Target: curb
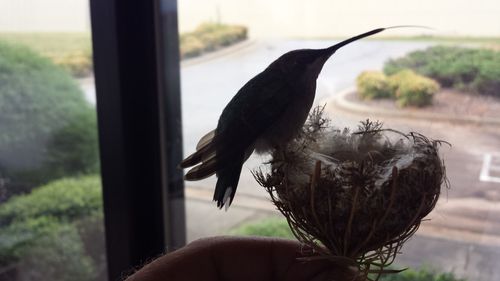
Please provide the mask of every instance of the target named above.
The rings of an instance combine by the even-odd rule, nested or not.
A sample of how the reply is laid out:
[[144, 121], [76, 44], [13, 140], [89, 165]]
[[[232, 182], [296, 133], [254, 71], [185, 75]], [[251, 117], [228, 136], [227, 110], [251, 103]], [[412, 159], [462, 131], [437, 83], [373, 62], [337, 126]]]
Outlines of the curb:
[[195, 65], [225, 56], [232, 54], [255, 45], [257, 41], [255, 40], [247, 39], [237, 43], [230, 46], [224, 47], [218, 50], [211, 52], [203, 54], [199, 56], [182, 60], [180, 62], [181, 67], [186, 67]]
[[328, 100], [336, 107], [341, 110], [349, 111], [354, 113], [371, 114], [386, 117], [392, 117], [423, 120], [443, 122], [481, 125], [500, 126], [500, 120], [488, 117], [468, 116], [470, 117], [452, 116], [444, 114], [436, 113], [408, 112], [403, 110], [399, 111], [390, 110], [371, 107], [350, 101], [346, 99], [347, 95], [355, 91], [355, 87], [350, 87], [340, 92]]

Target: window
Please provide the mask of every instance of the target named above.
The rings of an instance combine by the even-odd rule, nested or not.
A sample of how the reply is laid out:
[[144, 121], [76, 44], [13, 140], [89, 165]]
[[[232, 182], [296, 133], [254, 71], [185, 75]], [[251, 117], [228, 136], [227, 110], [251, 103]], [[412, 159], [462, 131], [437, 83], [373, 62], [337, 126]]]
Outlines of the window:
[[[317, 81], [315, 105], [326, 105], [326, 111], [334, 126], [356, 128], [358, 122], [367, 118], [382, 121], [385, 126], [405, 132], [414, 131], [420, 132], [431, 138], [446, 140], [452, 144], [451, 148], [444, 145], [441, 149], [451, 186], [450, 190], [443, 189], [438, 205], [421, 227], [414, 238], [410, 240], [396, 260], [396, 266], [417, 268], [429, 264], [438, 272], [453, 272], [459, 278], [492, 280], [499, 272], [489, 260], [497, 254], [498, 224], [494, 218], [498, 216], [498, 153], [500, 149], [498, 119], [499, 94], [498, 78], [495, 86], [481, 79], [500, 70], [498, 50], [499, 46], [497, 16], [500, 5], [490, 0], [472, 5], [463, 1], [421, 2], [416, 5], [386, 1], [369, 2], [293, 1], [200, 1], [179, 0], [179, 24], [182, 60], [181, 67], [184, 152], [186, 156], [194, 152], [199, 139], [217, 126], [218, 119], [225, 106], [243, 85], [281, 55], [294, 49], [327, 47], [345, 38], [376, 28], [405, 24], [425, 25], [435, 29], [409, 28], [392, 29], [344, 47], [334, 54], [325, 65]], [[252, 172], [261, 167], [268, 157], [254, 154], [244, 165], [234, 201], [227, 212], [217, 210], [212, 199], [216, 178], [212, 177], [201, 181], [186, 182], [187, 237], [189, 241], [204, 236], [232, 233], [270, 234], [278, 235], [280, 227], [287, 227], [269, 200], [268, 194], [253, 178]], [[415, 72], [439, 81], [442, 89], [434, 94], [432, 105], [424, 107], [412, 106], [403, 107], [405, 102], [388, 99], [363, 99], [354, 95], [357, 77], [364, 71], [384, 71], [387, 77], [401, 68], [413, 66]], [[244, 28], [248, 35], [239, 41], [238, 31]], [[420, 51], [404, 60], [394, 60], [415, 51]], [[340, 96], [346, 107], [334, 101]], [[483, 78], [478, 78], [477, 73], [484, 73]], [[492, 86], [476, 88], [479, 84]]]
[[1, 1], [0, 8], [0, 117], [0, 280], [107, 280], [107, 275], [97, 125], [93, 79], [92, 52], [88, 0], [78, 0], [71, 3], [63, 1], [52, 1], [41, 4], [36, 1]]
[[[441, 148], [452, 189], [443, 192], [436, 208], [396, 259], [395, 268], [431, 265], [433, 270], [472, 280], [493, 280], [500, 274], [495, 263], [499, 251], [498, 222], [500, 133], [499, 126], [499, 50], [498, 1], [483, 1], [474, 5], [464, 1], [420, 2], [416, 6], [391, 1], [335, 3], [328, 1], [196, 1], [192, 0], [134, 1], [78, 0], [70, 2], [59, 0], [42, 4], [28, 0], [19, 2], [0, 1], [0, 280], [63, 280], [71, 278], [82, 280], [114, 280], [126, 275], [128, 270], [167, 250], [171, 250], [200, 237], [225, 234], [253, 234], [292, 237], [286, 224], [252, 175], [269, 157], [255, 154], [244, 164], [234, 202], [227, 212], [217, 209], [212, 199], [216, 177], [184, 183], [178, 165], [182, 158], [195, 151], [198, 140], [216, 126], [222, 110], [240, 88], [282, 54], [294, 49], [327, 47], [345, 38], [376, 28], [404, 24], [426, 25], [436, 29], [403, 28], [392, 29], [342, 48], [325, 65], [318, 79], [314, 105], [324, 105], [333, 125], [355, 127], [359, 121], [368, 118], [384, 122], [385, 126], [405, 132], [418, 131], [431, 138], [446, 140], [454, 146]], [[412, 68], [413, 74], [435, 79], [442, 88], [433, 92], [431, 105], [424, 106], [401, 94], [391, 99], [364, 98], [356, 95], [360, 73], [375, 70], [375, 76], [386, 82], [402, 68]]]

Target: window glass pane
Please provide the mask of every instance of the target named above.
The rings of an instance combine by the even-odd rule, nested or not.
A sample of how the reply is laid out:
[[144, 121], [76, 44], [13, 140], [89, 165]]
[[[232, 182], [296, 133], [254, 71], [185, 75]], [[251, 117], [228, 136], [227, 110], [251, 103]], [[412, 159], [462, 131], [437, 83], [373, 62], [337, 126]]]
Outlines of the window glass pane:
[[64, 1], [27, 1], [0, 1], [0, 280], [106, 280], [105, 248], [95, 100], [88, 0]]
[[[451, 189], [442, 188], [442, 195], [435, 209], [422, 224], [416, 235], [405, 246], [395, 262], [397, 268], [408, 266], [415, 270], [427, 264], [438, 272], [449, 272], [469, 280], [496, 280], [500, 272], [494, 261], [500, 256], [500, 225], [498, 221], [500, 193], [500, 94], [500, 28], [498, 21], [500, 1], [482, 1], [475, 3], [468, 1], [422, 1], [412, 4], [394, 1], [233, 1], [225, 0], [209, 1], [179, 0], [179, 27], [180, 35], [184, 152], [186, 157], [196, 151], [198, 140], [216, 127], [222, 110], [243, 85], [281, 55], [295, 49], [328, 47], [346, 38], [377, 28], [397, 25], [414, 24], [433, 28], [405, 28], [389, 29], [372, 37], [355, 42], [339, 50], [327, 61], [318, 77], [314, 105], [326, 105], [325, 111], [334, 126], [356, 128], [359, 121], [369, 118], [383, 122], [385, 127], [405, 132], [418, 131], [430, 138], [448, 141], [453, 145], [440, 147]], [[213, 176], [203, 180], [186, 182], [188, 241], [205, 236], [238, 232], [266, 235], [290, 235], [281, 215], [274, 208], [267, 193], [254, 179], [252, 174], [269, 156], [254, 153], [244, 164], [233, 204], [227, 212], [218, 210], [212, 198], [217, 177]], [[413, 92], [399, 85], [379, 94], [373, 87], [364, 97], [358, 76], [365, 71], [377, 71], [367, 74], [390, 85], [391, 81], [420, 89]], [[394, 75], [404, 69], [412, 69], [408, 81], [398, 82]], [[240, 226], [261, 221], [260, 228], [241, 230]], [[262, 222], [263, 218], [278, 218]]]

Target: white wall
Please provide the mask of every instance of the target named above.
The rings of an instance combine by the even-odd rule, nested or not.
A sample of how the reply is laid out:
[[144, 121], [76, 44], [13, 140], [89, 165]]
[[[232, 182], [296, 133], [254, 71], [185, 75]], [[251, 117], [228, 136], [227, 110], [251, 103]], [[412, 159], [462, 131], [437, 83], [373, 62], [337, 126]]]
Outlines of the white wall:
[[[178, 0], [180, 31], [193, 30], [200, 22], [220, 19], [222, 22], [243, 24], [249, 26], [252, 37], [326, 37], [350, 35], [376, 27], [404, 24], [415, 24], [431, 26], [437, 29], [437, 33], [445, 35], [500, 36], [500, 0], [421, 0], [415, 1], [395, 0], [218, 0]], [[88, 0], [0, 0], [0, 31], [88, 31], [90, 27]], [[389, 34], [410, 34], [422, 31], [394, 30]]]
[[68, 32], [84, 32], [90, 30], [89, 7], [89, 0], [0, 0], [0, 32], [10, 31], [15, 32], [45, 31]]
[[[414, 1], [396, 0], [240, 0], [178, 0], [180, 13], [180, 30], [192, 30], [200, 21], [214, 20], [219, 16], [223, 22], [244, 24], [250, 27], [251, 35], [259, 37], [265, 36], [278, 37], [328, 37], [342, 35], [350, 35], [376, 27], [406, 24], [413, 24], [431, 26], [437, 29], [439, 34], [446, 35], [493, 36], [500, 36], [500, 0], [420, 0]], [[389, 34], [412, 34], [410, 30], [394, 30]]]

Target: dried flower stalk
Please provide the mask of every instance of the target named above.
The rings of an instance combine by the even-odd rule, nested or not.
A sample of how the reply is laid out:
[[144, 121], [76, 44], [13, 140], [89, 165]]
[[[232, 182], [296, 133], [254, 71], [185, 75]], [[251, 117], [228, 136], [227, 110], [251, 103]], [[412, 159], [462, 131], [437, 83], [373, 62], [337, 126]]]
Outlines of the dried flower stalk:
[[328, 259], [336, 264], [354, 268], [352, 280], [378, 280], [381, 274], [400, 271], [386, 269], [391, 265], [402, 246], [417, 230], [423, 218], [433, 210], [439, 197], [442, 183], [447, 184], [444, 165], [438, 154], [438, 148], [443, 141], [431, 140], [418, 133], [405, 134], [389, 129], [383, 129], [380, 123], [367, 120], [361, 123], [357, 132], [352, 133], [347, 129], [340, 131], [330, 127], [327, 119], [323, 117], [323, 108], [319, 107], [314, 110], [299, 136], [294, 140], [282, 147], [277, 147], [273, 153], [267, 172], [260, 170], [254, 173], [256, 180], [269, 192], [272, 201], [280, 212], [285, 216], [295, 237], [301, 242], [312, 248], [317, 255], [305, 259]]

